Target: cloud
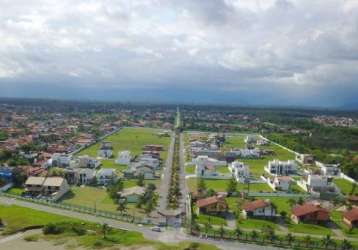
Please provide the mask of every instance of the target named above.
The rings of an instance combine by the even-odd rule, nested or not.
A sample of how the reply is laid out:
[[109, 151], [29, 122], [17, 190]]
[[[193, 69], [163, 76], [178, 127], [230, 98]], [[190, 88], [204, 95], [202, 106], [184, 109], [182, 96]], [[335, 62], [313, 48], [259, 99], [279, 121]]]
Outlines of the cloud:
[[[341, 105], [358, 94], [356, 69], [358, 65], [358, 6], [355, 0], [228, 0], [183, 0], [179, 1], [151, 0], [121, 1], [107, 0], [32, 0], [2, 0], [0, 8], [7, 10], [0, 12], [0, 92], [15, 95], [16, 90], [28, 86], [61, 93], [58, 89], [58, 83], [67, 88], [88, 89], [88, 95], [94, 95], [97, 90], [138, 89], [156, 91], [159, 96], [161, 91], [175, 99], [175, 90], [190, 91], [199, 93], [202, 88], [208, 95], [197, 95], [204, 102], [210, 95], [237, 96], [255, 104], [283, 104], [332, 105], [332, 95], [339, 94], [335, 98], [334, 105]], [[174, 93], [168, 94], [171, 88]]]

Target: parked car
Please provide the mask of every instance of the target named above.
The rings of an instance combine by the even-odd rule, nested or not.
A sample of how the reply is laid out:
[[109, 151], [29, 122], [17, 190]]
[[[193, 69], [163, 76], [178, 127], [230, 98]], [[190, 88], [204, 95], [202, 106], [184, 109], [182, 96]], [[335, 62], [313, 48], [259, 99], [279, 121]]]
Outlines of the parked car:
[[151, 228], [151, 230], [157, 232], [161, 232], [161, 228], [157, 226], [155, 226]]

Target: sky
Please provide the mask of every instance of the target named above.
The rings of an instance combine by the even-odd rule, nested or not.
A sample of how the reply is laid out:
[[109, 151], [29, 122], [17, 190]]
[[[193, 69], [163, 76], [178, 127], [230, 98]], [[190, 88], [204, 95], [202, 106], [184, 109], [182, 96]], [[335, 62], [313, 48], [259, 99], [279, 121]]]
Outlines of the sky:
[[241, 105], [315, 106], [326, 107], [358, 107], [358, 0], [130, 0], [0, 0], [0, 97], [33, 97], [66, 99], [151, 102], [232, 104]]

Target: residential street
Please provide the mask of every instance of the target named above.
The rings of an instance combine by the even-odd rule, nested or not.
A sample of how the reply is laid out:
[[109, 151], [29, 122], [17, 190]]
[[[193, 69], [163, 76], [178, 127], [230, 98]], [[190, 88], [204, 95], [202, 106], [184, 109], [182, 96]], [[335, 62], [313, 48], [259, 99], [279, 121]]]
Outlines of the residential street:
[[118, 221], [81, 213], [50, 207], [37, 204], [4, 197], [0, 197], [0, 203], [7, 205], [15, 205], [29, 208], [37, 210], [60, 215], [83, 220], [96, 223], [106, 223], [110, 226], [114, 228], [126, 230], [135, 231], [143, 233], [144, 237], [150, 240], [157, 240], [166, 243], [176, 243], [187, 240], [215, 245], [224, 250], [261, 250], [265, 249], [270, 250], [274, 250], [278, 248], [258, 246], [233, 242], [219, 241], [208, 239], [203, 239], [195, 237], [189, 236], [184, 232], [180, 229], [176, 230], [172, 229], [166, 230], [160, 233], [150, 230], [150, 228], [133, 224]]

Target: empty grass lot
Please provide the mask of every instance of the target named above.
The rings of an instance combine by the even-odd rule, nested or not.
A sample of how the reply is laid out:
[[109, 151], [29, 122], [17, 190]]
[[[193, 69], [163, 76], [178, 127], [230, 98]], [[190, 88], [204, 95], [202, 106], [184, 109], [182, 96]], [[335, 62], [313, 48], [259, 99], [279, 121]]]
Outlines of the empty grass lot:
[[[206, 179], [205, 182], [207, 189], [212, 189], [216, 191], [226, 191], [227, 186], [229, 182], [229, 180], [212, 180]], [[261, 192], [259, 191], [266, 192], [272, 192], [272, 189], [265, 183], [259, 183], [257, 184], [250, 184], [250, 192]], [[196, 178], [189, 178], [191, 179], [187, 179], [187, 184], [189, 188], [190, 191], [196, 191], [197, 189], [197, 185], [198, 179]], [[239, 183], [238, 184], [238, 191], [248, 190], [247, 189], [247, 185]]]
[[328, 228], [326, 226], [313, 224], [304, 223], [294, 224], [293, 223], [288, 225], [288, 228], [290, 232], [299, 233], [311, 234], [320, 235], [324, 235], [331, 234], [332, 236], [332, 231]]
[[247, 135], [234, 135], [232, 136], [227, 136], [224, 145], [223, 143], [223, 148], [226, 150], [228, 150], [232, 148], [245, 148], [245, 144], [244, 140], [246, 136]]
[[[124, 128], [119, 131], [111, 135], [104, 139], [104, 140], [112, 143], [113, 147], [114, 157], [116, 157], [119, 150], [120, 151], [127, 150], [131, 151], [132, 155], [136, 155], [141, 153], [144, 145], [151, 144], [158, 144], [163, 145], [165, 150], [161, 154], [161, 156], [164, 160], [166, 157], [168, 146], [170, 142], [170, 137], [162, 137], [158, 136], [159, 130], [147, 128]], [[101, 143], [97, 143], [79, 152], [78, 155], [89, 155], [93, 157], [97, 157], [97, 151]]]
[[62, 216], [52, 214], [44, 212], [21, 207], [12, 205], [10, 206], [6, 206], [0, 205], [0, 217], [6, 223], [5, 233], [12, 233], [24, 228], [31, 226], [35, 226], [44, 225], [52, 222], [77, 221], [77, 220]]
[[197, 223], [202, 224], [210, 223], [208, 224], [212, 225], [227, 225], [226, 219], [218, 216], [214, 216], [202, 214], [199, 214], [197, 218]]
[[[353, 187], [353, 184], [350, 182], [344, 179], [334, 179], [334, 184], [336, 184], [340, 190], [341, 190], [342, 194], [346, 195], [350, 195], [352, 191]], [[357, 195], [358, 195], [358, 186], [357, 186], [354, 191], [354, 194]]]

